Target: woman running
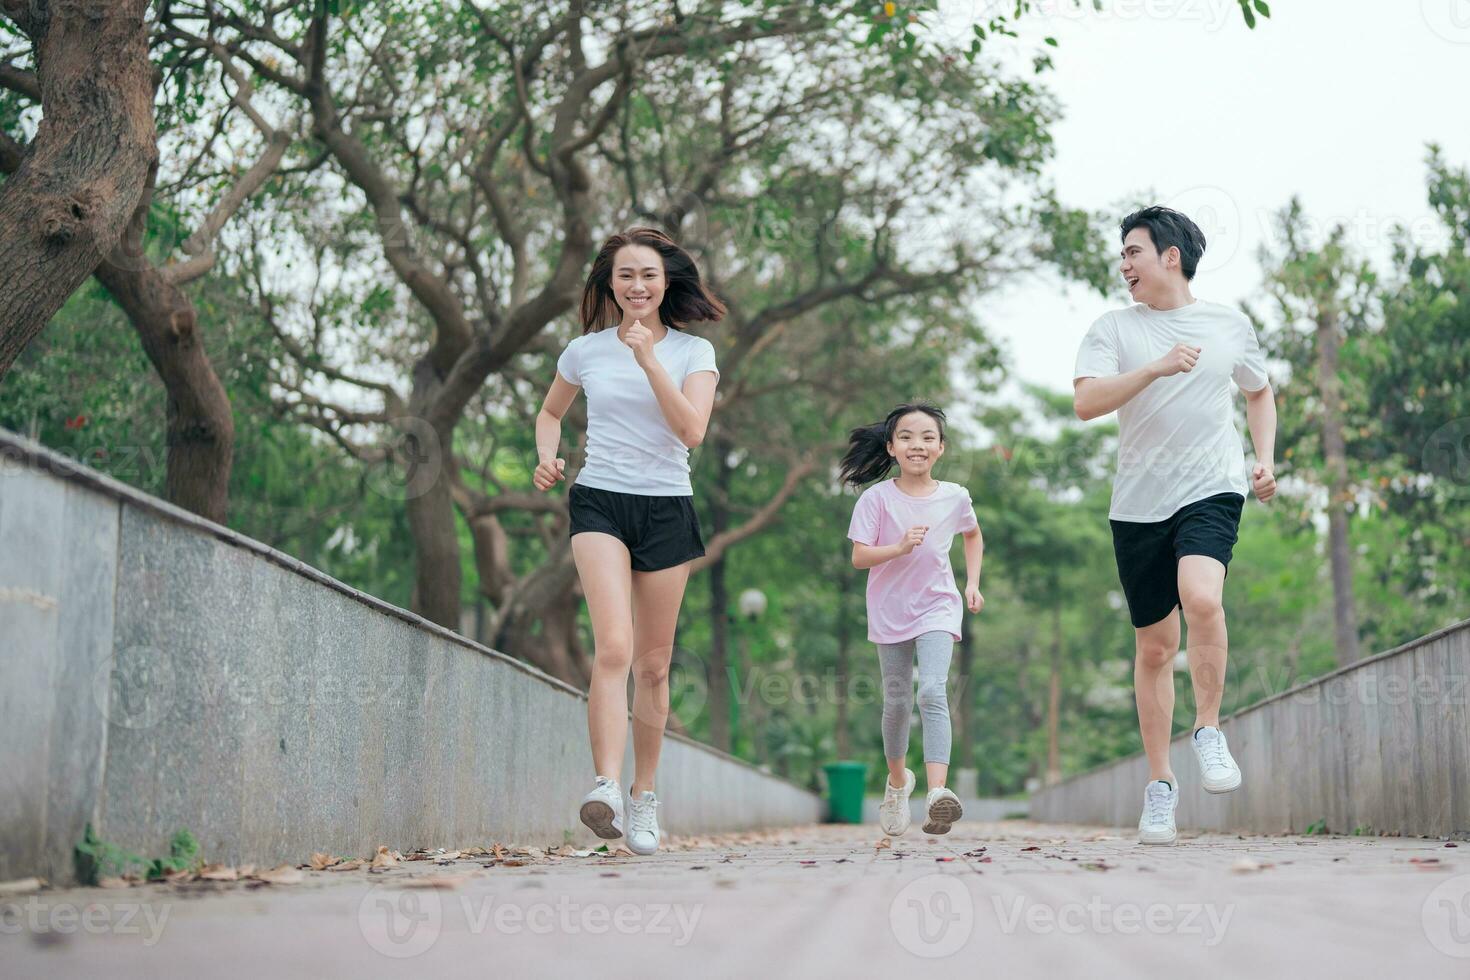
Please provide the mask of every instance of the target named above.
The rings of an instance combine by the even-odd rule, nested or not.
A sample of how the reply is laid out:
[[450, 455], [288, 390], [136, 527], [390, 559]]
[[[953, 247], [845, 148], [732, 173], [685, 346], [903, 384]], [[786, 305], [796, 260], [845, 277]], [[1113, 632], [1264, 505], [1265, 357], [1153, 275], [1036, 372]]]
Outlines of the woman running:
[[726, 307], [708, 291], [691, 256], [663, 233], [646, 227], [610, 236], [598, 251], [579, 308], [584, 333], [567, 344], [535, 425], [538, 464], [532, 482], [542, 492], [564, 479], [565, 459], [557, 457], [562, 420], [581, 387], [587, 394], [587, 457], [568, 493], [572, 550], [592, 624], [595, 651], [588, 698], [588, 723], [596, 783], [581, 804], [580, 819], [601, 838], [614, 839], [624, 834], [624, 802], [620, 784], [628, 727], [627, 677], [634, 674], [633, 727], [635, 774], [630, 789], [627, 845], [635, 854], [654, 854], [660, 842], [654, 779], [669, 708], [668, 672], [690, 561], [705, 553], [692, 498], [688, 453], [705, 438], [718, 380], [714, 347], [706, 340], [683, 331], [690, 321], [720, 321]]

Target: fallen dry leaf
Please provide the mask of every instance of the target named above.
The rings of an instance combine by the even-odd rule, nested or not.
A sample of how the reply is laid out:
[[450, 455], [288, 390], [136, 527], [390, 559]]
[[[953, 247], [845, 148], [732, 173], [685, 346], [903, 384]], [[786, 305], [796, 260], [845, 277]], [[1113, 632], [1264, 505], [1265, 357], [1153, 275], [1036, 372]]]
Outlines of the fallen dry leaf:
[[362, 859], [354, 858], [328, 867], [326, 870], [336, 872], [357, 870], [363, 867], [365, 863]]
[[311, 855], [310, 866], [313, 870], [321, 871], [340, 862], [341, 858], [322, 852], [316, 852]]
[[460, 858], [461, 852], [457, 851], [448, 851], [433, 857], [436, 864], [448, 864]]
[[401, 882], [399, 887], [422, 889], [452, 889], [458, 887], [466, 876], [430, 875], [423, 875], [410, 878]]
[[889, 848], [892, 846], [891, 838], [885, 837], [875, 843], [875, 850]]
[[1040, 850], [1040, 846], [1029, 846], [1021, 848], [1021, 852], [1034, 852]]
[[1440, 859], [1435, 857], [1424, 858], [1416, 857], [1409, 858], [1409, 863], [1415, 866], [1420, 870], [1436, 870], [1442, 866]]
[[3, 882], [0, 882], [0, 894], [6, 895], [15, 894], [22, 894], [41, 889], [44, 885], [45, 881], [37, 876]]
[[283, 864], [272, 869], [257, 873], [254, 877], [258, 880], [275, 885], [285, 885], [302, 883], [305, 877], [301, 870], [290, 865]]
[[389, 849], [386, 845], [380, 845], [371, 863], [371, 867], [376, 868], [393, 867], [403, 860], [402, 855]]
[[239, 878], [238, 870], [232, 866], [220, 864], [211, 864], [205, 866], [199, 873], [200, 879], [219, 881], [233, 881]]
[[105, 877], [98, 880], [98, 887], [106, 889], [125, 889], [131, 887], [131, 884], [126, 880], [120, 877]]
[[492, 844], [492, 850], [491, 852], [497, 860], [503, 860], [507, 855], [507, 853], [499, 843]]
[[1236, 861], [1231, 865], [1230, 870], [1234, 873], [1249, 873], [1264, 870], [1273, 867], [1273, 864], [1268, 862], [1261, 862], [1249, 857], [1245, 857]]

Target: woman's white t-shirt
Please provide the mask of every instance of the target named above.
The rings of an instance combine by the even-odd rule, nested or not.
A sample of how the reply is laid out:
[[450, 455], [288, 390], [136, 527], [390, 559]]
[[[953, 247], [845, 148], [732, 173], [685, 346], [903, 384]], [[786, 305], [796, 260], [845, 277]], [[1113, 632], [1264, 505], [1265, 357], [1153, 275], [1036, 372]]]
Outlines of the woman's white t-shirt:
[[[687, 447], [668, 424], [646, 375], [629, 347], [619, 339], [615, 325], [573, 339], [558, 358], [557, 371], [567, 381], [584, 389], [587, 397], [587, 458], [574, 483], [592, 488], [651, 496], [692, 496]], [[713, 345], [708, 340], [670, 327], [664, 337], [654, 345], [652, 352], [681, 391], [687, 376], [702, 371], [718, 372]]]
[[1268, 383], [1264, 359], [1251, 322], [1243, 313], [1224, 305], [1198, 300], [1186, 307], [1160, 311], [1141, 304], [1104, 314], [1089, 328], [1077, 355], [1073, 378], [1108, 377], [1132, 371], [1168, 353], [1176, 344], [1185, 343], [1202, 349], [1193, 371], [1157, 379], [1118, 409], [1119, 439], [1117, 466], [1109, 517], [1120, 522], [1155, 522], [1165, 520], [1186, 505], [1220, 493], [1249, 494], [1249, 484], [1242, 444], [1234, 417], [1232, 381], [1244, 391], [1257, 391]]

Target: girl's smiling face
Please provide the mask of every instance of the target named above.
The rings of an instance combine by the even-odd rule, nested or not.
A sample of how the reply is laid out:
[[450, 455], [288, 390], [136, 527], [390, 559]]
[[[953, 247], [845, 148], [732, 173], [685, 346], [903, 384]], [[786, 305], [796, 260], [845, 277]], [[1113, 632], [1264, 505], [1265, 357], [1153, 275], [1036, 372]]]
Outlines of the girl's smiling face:
[[665, 271], [662, 258], [655, 249], [641, 245], [625, 245], [614, 255], [611, 286], [615, 299], [626, 318], [643, 319], [646, 323], [655, 320], [666, 289]]
[[903, 474], [916, 477], [927, 477], [935, 462], [943, 455], [944, 447], [938, 422], [926, 412], [914, 411], [901, 417], [896, 426], [894, 436], [887, 446], [889, 454], [895, 458]]

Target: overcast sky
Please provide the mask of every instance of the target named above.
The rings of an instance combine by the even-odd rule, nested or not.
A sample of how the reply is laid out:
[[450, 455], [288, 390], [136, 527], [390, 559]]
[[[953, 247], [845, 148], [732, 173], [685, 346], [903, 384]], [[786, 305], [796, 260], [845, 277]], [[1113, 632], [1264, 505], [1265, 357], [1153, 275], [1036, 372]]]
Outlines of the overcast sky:
[[[1418, 239], [1431, 239], [1434, 224], [1425, 201], [1425, 145], [1437, 141], [1455, 166], [1470, 163], [1470, 123], [1464, 107], [1470, 88], [1470, 0], [1272, 0], [1272, 17], [1247, 30], [1234, 0], [1105, 0], [1107, 11], [1075, 10], [1069, 0], [1042, 0], [1042, 12], [1023, 22], [1023, 37], [1057, 36], [1060, 44], [1046, 82], [1063, 104], [1065, 117], [1054, 129], [1056, 152], [1048, 173], [1064, 202], [1091, 209], [1112, 209], [1146, 191], [1199, 221], [1210, 242], [1193, 290], [1200, 297], [1234, 305], [1255, 295], [1262, 281], [1257, 249], [1272, 236], [1272, 214], [1297, 194], [1313, 224], [1346, 223], [1352, 241], [1372, 257], [1384, 257], [1393, 224], [1406, 223]], [[1070, 391], [1073, 356], [1084, 330], [1103, 311], [1129, 302], [1051, 281], [1018, 283], [979, 311], [1019, 378]], [[941, 8], [958, 35], [968, 19], [996, 0], [941, 0]]]

